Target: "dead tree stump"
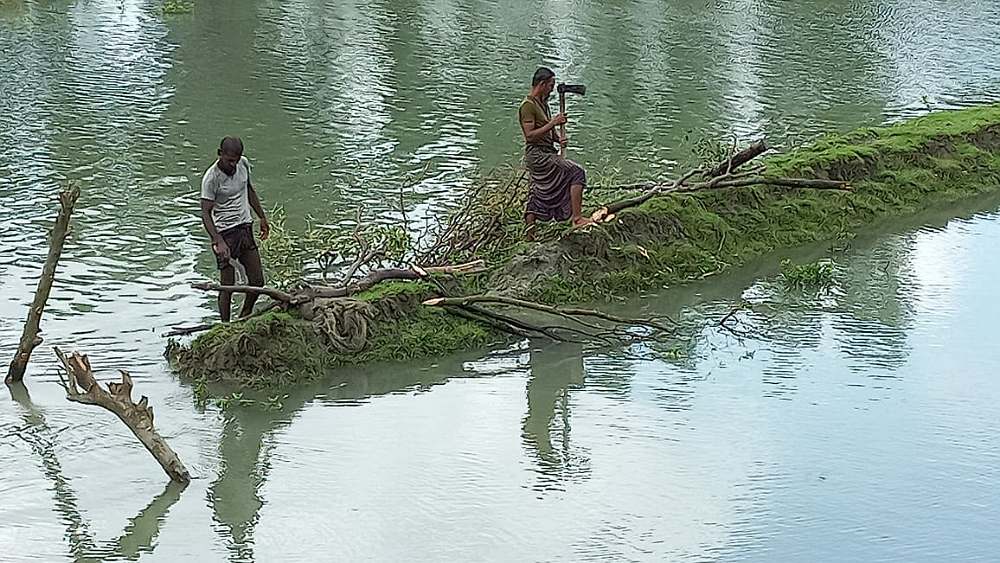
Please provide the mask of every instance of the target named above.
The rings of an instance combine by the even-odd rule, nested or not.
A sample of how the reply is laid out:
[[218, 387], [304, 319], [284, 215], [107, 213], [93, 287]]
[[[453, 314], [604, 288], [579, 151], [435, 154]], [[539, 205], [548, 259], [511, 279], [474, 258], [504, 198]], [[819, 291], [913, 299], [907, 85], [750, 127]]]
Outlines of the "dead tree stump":
[[79, 187], [72, 186], [59, 194], [61, 209], [51, 232], [49, 250], [22, 335], [18, 349], [11, 363], [5, 380], [7, 384], [16, 383], [22, 380], [32, 352], [43, 340], [38, 335], [41, 318], [54, 281], [55, 272], [69, 229], [70, 218], [80, 193]]

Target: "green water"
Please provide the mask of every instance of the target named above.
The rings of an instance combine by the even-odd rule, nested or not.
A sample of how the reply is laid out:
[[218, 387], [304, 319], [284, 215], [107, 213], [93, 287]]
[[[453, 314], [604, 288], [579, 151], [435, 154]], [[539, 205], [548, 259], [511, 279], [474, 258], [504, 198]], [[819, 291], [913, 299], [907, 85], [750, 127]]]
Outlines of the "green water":
[[[311, 217], [336, 229], [359, 204], [388, 217], [395, 211], [400, 187], [426, 167], [427, 175], [403, 193], [409, 218], [435, 218], [486, 170], [516, 164], [520, 150], [515, 112], [535, 65], [548, 63], [564, 80], [588, 84], [587, 96], [570, 100], [571, 157], [588, 167], [593, 182], [665, 176], [690, 156], [691, 139], [768, 136], [777, 146], [943, 108], [1000, 99], [1000, 7], [986, 1], [569, 1], [198, 1], [190, 15], [160, 15], [158, 2], [8, 0], [0, 5], [0, 359], [9, 361], [40, 269], [56, 191], [69, 179], [85, 190], [43, 324], [46, 344], [87, 352], [103, 378], [127, 368], [156, 411], [158, 426], [197, 478], [183, 491], [170, 487], [147, 453], [112, 415], [64, 401], [49, 349], [40, 347], [28, 371], [28, 396], [0, 394], [0, 561], [116, 560], [187, 561], [582, 561], [696, 561], [993, 560], [1000, 547], [995, 496], [1000, 447], [995, 320], [999, 200], [978, 200], [885, 226], [836, 253], [836, 284], [827, 294], [789, 294], [776, 283], [777, 255], [720, 279], [644, 297], [619, 307], [668, 313], [683, 319], [688, 343], [670, 355], [641, 346], [622, 350], [558, 347], [539, 342], [401, 365], [355, 370], [289, 393], [278, 409], [200, 407], [162, 359], [165, 328], [213, 316], [211, 301], [187, 287], [213, 275], [213, 263], [197, 214], [197, 184], [223, 134], [243, 136], [265, 206], [281, 204], [296, 227]], [[738, 315], [735, 335], [716, 322], [742, 300], [754, 307]], [[830, 256], [828, 247], [796, 250], [803, 257]]]

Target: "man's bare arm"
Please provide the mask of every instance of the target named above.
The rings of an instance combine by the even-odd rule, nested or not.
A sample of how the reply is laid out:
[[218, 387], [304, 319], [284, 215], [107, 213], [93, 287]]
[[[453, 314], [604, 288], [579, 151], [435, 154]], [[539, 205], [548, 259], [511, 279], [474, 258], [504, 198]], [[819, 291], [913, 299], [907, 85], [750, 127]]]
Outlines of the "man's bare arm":
[[212, 211], [215, 205], [214, 201], [206, 199], [201, 199], [201, 216], [203, 225], [206, 231], [209, 235], [213, 246], [213, 250], [218, 254], [224, 257], [228, 257], [229, 253], [228, 246], [217, 230], [212, 215]]
[[257, 215], [260, 218], [261, 240], [267, 240], [269, 233], [269, 224], [258, 196], [250, 181], [248, 179], [248, 196], [249, 202], [253, 210]]
[[260, 219], [265, 220], [266, 217], [257, 194], [252, 184], [248, 180], [248, 197], [250, 206]]
[[560, 113], [555, 116], [551, 120], [541, 127], [535, 128], [533, 120], [521, 121], [522, 130], [526, 141], [530, 143], [539, 141], [544, 139], [544, 136], [548, 134], [554, 127], [566, 122], [566, 118], [564, 114]]
[[212, 211], [215, 205], [214, 201], [205, 199], [201, 199], [201, 215], [203, 226], [213, 242], [220, 238], [219, 234], [215, 226], [213, 217], [212, 216]]

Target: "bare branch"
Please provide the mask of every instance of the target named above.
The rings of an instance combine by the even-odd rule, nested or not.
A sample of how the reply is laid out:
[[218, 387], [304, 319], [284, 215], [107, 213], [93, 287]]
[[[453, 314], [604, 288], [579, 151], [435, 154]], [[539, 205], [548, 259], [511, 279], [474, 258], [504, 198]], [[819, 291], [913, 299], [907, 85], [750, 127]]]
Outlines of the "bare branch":
[[596, 310], [573, 308], [561, 308], [519, 299], [496, 295], [473, 295], [471, 296], [429, 299], [423, 303], [427, 306], [463, 306], [473, 304], [500, 304], [539, 311], [570, 320], [589, 328], [595, 328], [595, 325], [588, 324], [577, 317], [587, 317], [596, 318], [622, 325], [644, 326], [669, 333], [671, 329], [651, 319], [631, 318], [620, 317]]
[[208, 330], [214, 327], [217, 323], [205, 323], [201, 324], [188, 327], [175, 327], [163, 334], [164, 337], [169, 337], [184, 336]]
[[68, 377], [67, 392], [67, 399], [74, 402], [99, 406], [115, 414], [127, 426], [153, 456], [172, 480], [182, 483], [190, 482], [190, 475], [176, 454], [154, 429], [152, 408], [148, 406], [148, 400], [144, 395], [138, 403], [133, 402], [131, 396], [133, 382], [127, 371], [121, 371], [121, 382], [109, 382], [107, 390], [101, 388], [94, 377], [87, 356], [76, 353], [67, 356], [58, 348], [53, 348]]
[[237, 293], [265, 295], [279, 302], [293, 304], [293, 296], [285, 292], [273, 288], [242, 285], [224, 285], [208, 282], [199, 282], [191, 285], [192, 288], [204, 291], [211, 291]]
[[705, 172], [704, 177], [709, 178], [731, 173], [739, 167], [766, 152], [769, 148], [764, 140], [756, 141], [746, 148], [734, 154], [736, 144], [736, 140], [734, 136], [732, 149], [730, 152], [730, 157]]
[[666, 191], [674, 190], [682, 185], [693, 176], [702, 172], [702, 169], [692, 169], [684, 175], [667, 185], [659, 185], [650, 189], [645, 193], [639, 196], [618, 201], [609, 204], [599, 209], [593, 213], [591, 219], [597, 222], [607, 222], [614, 218], [619, 212], [625, 209], [638, 206]]

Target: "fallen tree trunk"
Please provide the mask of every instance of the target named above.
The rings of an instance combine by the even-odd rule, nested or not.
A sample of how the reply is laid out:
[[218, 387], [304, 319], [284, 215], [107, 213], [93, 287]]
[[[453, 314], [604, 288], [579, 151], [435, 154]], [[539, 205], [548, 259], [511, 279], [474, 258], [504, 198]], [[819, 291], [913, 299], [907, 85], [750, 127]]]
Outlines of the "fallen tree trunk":
[[171, 480], [181, 483], [187, 483], [191, 480], [189, 473], [176, 454], [156, 431], [153, 425], [153, 413], [146, 396], [142, 396], [138, 403], [133, 402], [131, 395], [133, 384], [130, 374], [122, 369], [122, 383], [109, 382], [106, 390], [101, 388], [93, 374], [87, 356], [75, 353], [68, 357], [57, 348], [53, 348], [67, 374], [67, 378], [60, 377], [69, 401], [99, 406], [115, 414], [127, 426], [159, 463]]
[[597, 310], [557, 307], [499, 295], [472, 295], [460, 297], [431, 299], [424, 302], [425, 306], [464, 306], [472, 304], [496, 304], [535, 310], [565, 318], [590, 328], [596, 328], [594, 324], [583, 321], [582, 318], [591, 317], [622, 325], [638, 325], [645, 326], [667, 332], [670, 328], [654, 320], [642, 318], [627, 318], [614, 315]]
[[23, 378], [32, 352], [43, 340], [38, 334], [42, 315], [54, 281], [55, 271], [69, 230], [71, 214], [80, 194], [79, 187], [73, 186], [59, 193], [60, 211], [51, 232], [49, 250], [27, 318], [17, 352], [10, 364], [5, 381], [8, 384], [20, 382]]
[[[306, 286], [292, 293], [285, 292], [274, 288], [239, 285], [224, 285], [208, 282], [193, 283], [192, 288], [207, 291], [254, 294], [267, 296], [275, 300], [270, 305], [248, 317], [237, 319], [234, 323], [242, 322], [275, 308], [288, 309], [297, 308], [301, 311], [317, 300], [326, 300], [348, 298], [371, 288], [384, 281], [433, 279], [433, 275], [469, 275], [487, 272], [484, 260], [475, 260], [464, 264], [422, 267], [415, 265], [405, 269], [395, 268], [375, 270], [359, 280], [344, 286]], [[209, 330], [218, 323], [204, 323], [188, 327], [175, 327], [165, 333], [165, 337], [183, 336]]]

